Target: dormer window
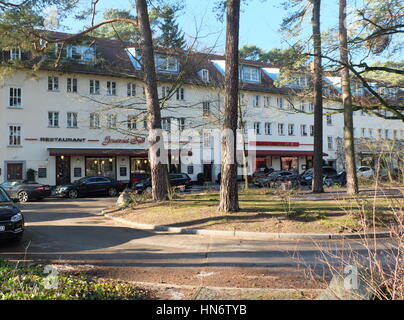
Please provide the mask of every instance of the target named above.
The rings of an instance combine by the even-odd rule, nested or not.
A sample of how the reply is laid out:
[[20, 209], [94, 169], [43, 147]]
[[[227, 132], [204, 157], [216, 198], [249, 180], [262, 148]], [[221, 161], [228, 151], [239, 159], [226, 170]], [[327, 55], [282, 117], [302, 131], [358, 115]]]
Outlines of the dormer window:
[[209, 70], [205, 69], [202, 69], [200, 72], [200, 76], [203, 82], [207, 83], [208, 81], [209, 83]]
[[15, 48], [10, 49], [10, 60], [21, 60], [21, 49], [17, 47]]
[[164, 72], [177, 73], [179, 70], [178, 58], [174, 56], [158, 54], [157, 56], [156, 54], [156, 67], [157, 71]]
[[240, 72], [240, 80], [247, 82], [260, 82], [260, 69], [256, 67], [244, 66], [242, 66]]
[[67, 48], [67, 58], [73, 59], [74, 60], [78, 62], [82, 62], [82, 63], [94, 60], [95, 58], [95, 48], [93, 47], [79, 46], [71, 46]]
[[363, 96], [364, 92], [364, 90], [363, 86], [359, 83], [355, 81], [351, 81], [351, 90], [353, 95], [359, 96]]

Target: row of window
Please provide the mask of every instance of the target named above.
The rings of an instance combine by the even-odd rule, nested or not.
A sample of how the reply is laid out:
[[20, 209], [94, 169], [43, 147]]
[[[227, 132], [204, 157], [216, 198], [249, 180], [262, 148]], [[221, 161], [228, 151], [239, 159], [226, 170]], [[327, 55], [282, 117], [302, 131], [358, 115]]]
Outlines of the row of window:
[[[404, 130], [400, 130], [400, 131], [396, 129], [390, 130], [392, 129], [385, 129], [365, 128], [361, 128], [360, 131], [360, 137], [365, 138], [374, 138], [374, 137], [386, 139], [404, 139]], [[357, 128], [354, 128], [354, 136], [358, 136]]]
[[[9, 87], [9, 107], [22, 107], [22, 88], [14, 87]], [[173, 92], [174, 89], [165, 86], [161, 88], [161, 97], [164, 98], [168, 97], [175, 96], [177, 100], [185, 100], [185, 88], [178, 88]], [[59, 77], [55, 76], [48, 76], [48, 91], [52, 91], [56, 92], [60, 91], [60, 86]], [[77, 78], [66, 78], [66, 92], [71, 93], [78, 93], [78, 82]], [[89, 94], [96, 95], [101, 94], [100, 80], [89, 80]], [[117, 96], [117, 83], [113, 81], [106, 81], [106, 94], [108, 95]], [[126, 93], [128, 97], [136, 96], [137, 92], [135, 83], [127, 83], [127, 91]], [[143, 95], [144, 93], [144, 87], [143, 89]]]
[[[314, 126], [312, 125], [307, 126], [309, 125], [302, 124], [301, 126], [300, 124], [300, 135], [303, 136], [313, 136], [314, 134]], [[264, 125], [264, 135], [273, 135], [273, 131], [274, 123], [270, 122], [265, 122]], [[278, 123], [277, 126], [277, 132], [279, 136], [285, 136], [286, 134], [286, 127], [284, 123]], [[262, 134], [262, 123], [260, 122], [254, 122], [254, 132], [257, 136]], [[295, 136], [296, 134], [295, 124], [288, 124], [287, 127], [287, 134], [290, 136]], [[245, 133], [247, 133], [247, 128], [244, 129]]]

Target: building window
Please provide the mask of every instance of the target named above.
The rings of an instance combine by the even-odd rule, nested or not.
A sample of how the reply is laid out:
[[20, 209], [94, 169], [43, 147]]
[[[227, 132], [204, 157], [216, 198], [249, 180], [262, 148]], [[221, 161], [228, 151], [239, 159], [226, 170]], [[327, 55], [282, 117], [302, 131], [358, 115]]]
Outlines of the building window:
[[309, 102], [308, 107], [309, 107], [309, 111], [312, 112], [314, 111], [314, 103], [313, 102]]
[[385, 129], [385, 139], [389, 139], [389, 129]]
[[136, 84], [132, 83], [128, 83], [127, 86], [127, 94], [128, 98], [130, 96], [136, 96]]
[[110, 128], [116, 128], [117, 122], [117, 115], [113, 114], [111, 114], [107, 116], [107, 127]]
[[260, 129], [260, 124], [262, 123], [258, 122], [254, 122], [254, 131], [256, 135], [260, 135], [261, 134]]
[[59, 78], [54, 76], [48, 76], [48, 90], [51, 91], [58, 91], [59, 89]]
[[328, 126], [332, 125], [332, 116], [331, 115], [327, 115], [326, 117], [326, 121], [327, 125], [330, 125]]
[[369, 137], [373, 137], [373, 129], [369, 128], [368, 131], [368, 133]]
[[179, 100], [184, 100], [184, 88], [177, 88], [176, 91], [176, 99]]
[[177, 119], [178, 123], [178, 129], [179, 131], [183, 131], [185, 128], [185, 118], [179, 118]]
[[314, 125], [310, 125], [310, 136], [314, 136]]
[[203, 147], [211, 147], [212, 141], [212, 137], [210, 133], [203, 133]]
[[12, 107], [21, 107], [22, 98], [22, 93], [21, 88], [10, 88], [9, 93], [9, 106]]
[[21, 60], [21, 49], [17, 47], [15, 48], [10, 49], [10, 59], [13, 60]]
[[283, 109], [283, 98], [281, 97], [277, 97], [277, 106], [279, 109]]
[[67, 78], [67, 92], [70, 92], [77, 93], [77, 79], [75, 78]]
[[253, 67], [242, 66], [241, 73], [241, 80], [248, 82], [260, 82], [260, 72], [259, 68]]
[[203, 107], [203, 116], [205, 117], [209, 117], [211, 114], [210, 106], [210, 102], [204, 102], [202, 103]]
[[299, 108], [301, 111], [305, 111], [305, 103], [302, 101], [300, 101], [299, 104], [300, 105]]
[[167, 100], [170, 96], [170, 87], [163, 86], [162, 89], [162, 98], [167, 98]]
[[201, 72], [201, 77], [203, 82], [209, 82], [209, 70], [205, 69], [202, 69]]
[[284, 124], [282, 123], [278, 123], [278, 135], [283, 136], [284, 134]]
[[366, 135], [365, 128], [361, 128], [361, 137], [365, 137]]
[[127, 126], [129, 130], [135, 130], [137, 127], [137, 119], [136, 117], [132, 115], [128, 115], [127, 120]]
[[270, 106], [271, 97], [267, 96], [265, 96], [264, 99], [264, 106], [265, 108], [269, 108]]
[[9, 128], [9, 145], [12, 146], [20, 146], [21, 144], [21, 126], [17, 125], [10, 125]]
[[260, 105], [260, 96], [258, 95], [254, 95], [253, 98], [253, 107], [259, 107]]
[[272, 124], [273, 123], [267, 122], [265, 124], [265, 134], [268, 135], [272, 135]]
[[116, 95], [116, 82], [111, 81], [107, 81], [107, 95]]
[[38, 178], [46, 178], [47, 176], [47, 168], [38, 168], [37, 172], [38, 174]]
[[288, 135], [293, 136], [295, 134], [294, 131], [294, 124], [288, 124]]
[[162, 130], [170, 131], [171, 129], [171, 118], [162, 118], [161, 121]]
[[393, 138], [395, 141], [398, 137], [397, 130], [393, 130]]
[[48, 127], [54, 128], [55, 127], [59, 127], [59, 112], [48, 112]]
[[332, 150], [334, 149], [333, 144], [333, 138], [332, 136], [328, 136], [327, 138], [328, 150]]
[[308, 134], [307, 130], [307, 126], [303, 124], [302, 126], [301, 124], [301, 136], [307, 136]]
[[177, 57], [172, 56], [168, 55], [162, 55], [158, 54], [156, 60], [156, 66], [158, 71], [165, 72], [178, 72], [178, 61]]
[[67, 115], [67, 127], [70, 128], [77, 128], [77, 122], [78, 114], [73, 112], [68, 112]]
[[99, 80], [90, 80], [90, 94], [100, 94], [100, 84]]
[[100, 115], [97, 113], [90, 113], [90, 128], [100, 128]]

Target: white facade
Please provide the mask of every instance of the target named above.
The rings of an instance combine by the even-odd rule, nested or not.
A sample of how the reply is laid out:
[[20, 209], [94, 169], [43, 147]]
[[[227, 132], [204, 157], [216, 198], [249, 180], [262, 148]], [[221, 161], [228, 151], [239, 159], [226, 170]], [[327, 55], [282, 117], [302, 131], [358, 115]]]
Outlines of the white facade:
[[[143, 117], [145, 108], [142, 82], [129, 78], [83, 74], [70, 74], [42, 71], [38, 71], [35, 78], [29, 78], [27, 72], [19, 71], [5, 80], [0, 89], [0, 128], [1, 132], [0, 147], [0, 183], [9, 179], [26, 178], [26, 171], [31, 168], [37, 171], [37, 182], [53, 185], [64, 182], [76, 180], [86, 175], [108, 174], [119, 180], [128, 181], [131, 173], [143, 170], [142, 164], [147, 162], [147, 131], [144, 127]], [[313, 115], [290, 111], [284, 95], [245, 90], [241, 94], [243, 115], [246, 125], [256, 135], [249, 135], [247, 149], [257, 148], [256, 163], [250, 163], [251, 167], [266, 165], [275, 169], [298, 169], [300, 173], [309, 165], [313, 147], [313, 137], [310, 133], [313, 122]], [[173, 133], [187, 129], [214, 129], [219, 127], [217, 122], [222, 104], [222, 89], [210, 86], [183, 84], [183, 91], [175, 92], [164, 104], [162, 116], [171, 120], [163, 120], [163, 129], [169, 129]], [[189, 174], [194, 181], [199, 173], [208, 171], [213, 182], [220, 171], [220, 166], [212, 154], [213, 149], [220, 150], [220, 139], [211, 138], [206, 130], [200, 137], [191, 138], [186, 134], [181, 135], [180, 144], [193, 153], [180, 158], [184, 162], [178, 170]], [[377, 139], [381, 130], [381, 139], [404, 139], [404, 124], [399, 120], [385, 120], [357, 112], [354, 117], [355, 137]], [[336, 166], [338, 138], [343, 138], [343, 114], [333, 114], [330, 119], [324, 116], [324, 159]], [[127, 122], [130, 115], [137, 116], [136, 129], [129, 130]], [[159, 94], [163, 95], [163, 87], [170, 88], [170, 83], [159, 83]], [[136, 96], [128, 96], [128, 83], [134, 84], [132, 93]], [[91, 117], [91, 113], [99, 113], [99, 125], [96, 117]], [[305, 111], [309, 111], [309, 102], [304, 102]], [[332, 102], [334, 108], [341, 107], [339, 103]], [[96, 89], [97, 85], [95, 81], [99, 81], [99, 95]], [[283, 106], [279, 107], [279, 99], [283, 99]], [[179, 149], [174, 144], [168, 149]], [[105, 137], [110, 137], [108, 144]]]

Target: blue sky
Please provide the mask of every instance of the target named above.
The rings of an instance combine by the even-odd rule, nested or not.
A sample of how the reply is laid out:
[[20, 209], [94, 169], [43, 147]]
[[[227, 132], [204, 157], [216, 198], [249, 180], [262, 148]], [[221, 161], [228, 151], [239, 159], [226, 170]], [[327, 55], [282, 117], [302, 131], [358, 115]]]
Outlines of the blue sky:
[[[283, 17], [287, 14], [280, 6], [281, 0], [245, 0], [242, 6], [242, 11], [240, 21], [240, 46], [247, 44], [253, 44], [265, 49], [277, 47], [287, 47], [288, 43], [283, 40], [279, 32], [280, 24]], [[219, 21], [213, 11], [214, 6], [217, 0], [184, 0], [184, 9], [178, 16], [177, 20], [189, 40], [198, 34], [200, 47], [210, 47], [215, 46], [215, 51], [222, 52], [225, 45], [225, 24]], [[338, 12], [337, 1], [333, 0], [323, 0], [323, 10], [322, 15], [323, 29], [337, 24], [338, 20]], [[108, 8], [116, 8], [125, 9], [130, 8], [135, 0], [100, 0], [97, 8], [100, 13], [97, 17], [98, 22], [102, 20], [102, 12]], [[83, 28], [83, 23], [70, 19], [64, 22], [64, 24], [70, 26], [72, 32], [78, 31]], [[88, 0], [82, 1], [88, 3]]]

